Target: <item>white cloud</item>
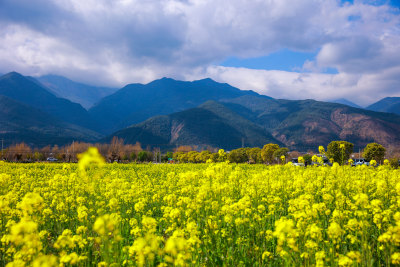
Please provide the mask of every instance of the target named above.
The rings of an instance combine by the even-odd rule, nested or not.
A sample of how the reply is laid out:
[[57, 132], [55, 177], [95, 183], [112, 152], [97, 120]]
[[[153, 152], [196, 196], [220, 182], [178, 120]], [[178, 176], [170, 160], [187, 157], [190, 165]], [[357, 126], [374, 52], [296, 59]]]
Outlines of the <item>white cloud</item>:
[[[382, 74], [352, 74], [344, 73], [334, 74], [312, 73], [300, 73], [280, 71], [256, 70], [252, 69], [212, 66], [203, 73], [202, 77], [210, 77], [220, 82], [227, 82], [236, 87], [246, 90], [252, 90], [265, 95], [283, 99], [313, 99], [327, 101], [344, 97], [361, 105], [365, 106], [388, 95], [396, 96], [400, 96], [400, 90], [398, 90], [398, 77], [400, 77], [400, 67], [386, 71]], [[197, 74], [186, 78], [192, 79], [201, 75]], [[387, 88], [383, 91], [376, 88]]]
[[[395, 94], [400, 81], [398, 69], [400, 65], [400, 55], [398, 51], [400, 40], [400, 16], [387, 5], [374, 6], [358, 1], [353, 4], [340, 4], [340, 0], [305, 0], [301, 1], [283, 0], [150, 0], [146, 1], [136, 0], [38, 0], [34, 2], [27, 0], [2, 0], [0, 6], [0, 72], [15, 70], [28, 75], [36, 75], [48, 73], [60, 74], [79, 81], [117, 86], [132, 82], [146, 82], [165, 76], [181, 79], [190, 77], [194, 79], [207, 75], [238, 86], [244, 89], [255, 89], [275, 97], [290, 98], [312, 98], [327, 99], [331, 96], [346, 97], [360, 103], [367, 103], [380, 97]], [[244, 58], [262, 56], [284, 48], [308, 52], [319, 51], [315, 60], [306, 62], [303, 67], [311, 72], [304, 74], [280, 71], [263, 71], [217, 67], [218, 63], [231, 56]], [[319, 73], [325, 68], [336, 68], [340, 74], [332, 75]]]

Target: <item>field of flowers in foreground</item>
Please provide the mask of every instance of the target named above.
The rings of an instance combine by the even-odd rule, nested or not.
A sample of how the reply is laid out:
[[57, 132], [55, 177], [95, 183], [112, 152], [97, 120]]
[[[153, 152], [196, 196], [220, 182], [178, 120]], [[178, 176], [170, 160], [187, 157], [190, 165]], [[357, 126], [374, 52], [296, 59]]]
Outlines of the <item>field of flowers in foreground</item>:
[[[85, 156], [79, 164], [18, 164], [0, 163], [0, 265], [20, 266], [27, 265], [40, 266], [44, 263], [51, 265], [107, 266], [132, 265], [165, 266], [169, 265], [216, 266], [275, 266], [279, 265], [296, 266], [335, 266], [339, 265], [362, 266], [400, 264], [400, 172], [386, 167], [308, 167], [220, 164], [142, 165], [130, 165], [102, 164], [94, 153]], [[93, 158], [101, 164], [88, 165]]]

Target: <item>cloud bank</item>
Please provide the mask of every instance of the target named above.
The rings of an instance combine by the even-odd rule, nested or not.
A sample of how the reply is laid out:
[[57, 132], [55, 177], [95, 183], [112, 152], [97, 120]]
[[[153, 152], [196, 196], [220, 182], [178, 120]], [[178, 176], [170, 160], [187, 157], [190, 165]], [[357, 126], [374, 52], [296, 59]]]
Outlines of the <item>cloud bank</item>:
[[[362, 1], [355, 1], [351, 4], [334, 0], [304, 0], [300, 1], [284, 0], [147, 0], [84, 0], [1, 0], [0, 5], [0, 73], [15, 70], [27, 75], [59, 74], [85, 83], [119, 86], [133, 82], [147, 82], [165, 76], [181, 79], [196, 79], [210, 76], [218, 81], [230, 83], [242, 89], [251, 89], [273, 97], [295, 99], [313, 98], [324, 100], [344, 97], [361, 104], [367, 104], [386, 96], [400, 96], [400, 20], [399, 9], [387, 4], [371, 5]], [[264, 56], [283, 49], [300, 52], [317, 52], [317, 56], [305, 62], [302, 71], [259, 70], [218, 66], [221, 62], [230, 57], [244, 58]], [[337, 69], [338, 74], [323, 73], [329, 68]]]

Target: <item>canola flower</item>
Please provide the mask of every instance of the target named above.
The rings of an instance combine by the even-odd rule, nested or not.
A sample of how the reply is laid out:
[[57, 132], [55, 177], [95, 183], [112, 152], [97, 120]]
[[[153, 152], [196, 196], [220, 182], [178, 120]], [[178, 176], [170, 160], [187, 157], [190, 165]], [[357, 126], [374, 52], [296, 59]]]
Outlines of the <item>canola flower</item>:
[[391, 169], [389, 165], [352, 167], [335, 164], [331, 167], [314, 165], [306, 168], [300, 168], [289, 164], [273, 166], [219, 163], [169, 165], [105, 164], [97, 151], [92, 150], [83, 155], [79, 164], [48, 164], [42, 163], [26, 164], [4, 163], [0, 164], [0, 265], [5, 266], [240, 266], [342, 266], [400, 265], [400, 171]]

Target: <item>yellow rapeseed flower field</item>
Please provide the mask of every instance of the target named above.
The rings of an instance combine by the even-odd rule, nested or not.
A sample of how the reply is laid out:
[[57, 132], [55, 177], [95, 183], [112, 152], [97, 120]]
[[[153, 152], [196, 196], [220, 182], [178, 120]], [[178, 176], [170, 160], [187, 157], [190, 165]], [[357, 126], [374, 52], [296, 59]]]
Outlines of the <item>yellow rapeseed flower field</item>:
[[79, 164], [48, 164], [44, 163], [20, 164], [0, 162], [0, 266], [172, 266], [375, 266], [400, 264], [400, 171], [392, 169], [388, 166], [370, 167], [366, 166], [300, 167], [288, 165], [240, 165], [224, 163], [196, 164], [105, 164], [94, 149], [81, 156]]

